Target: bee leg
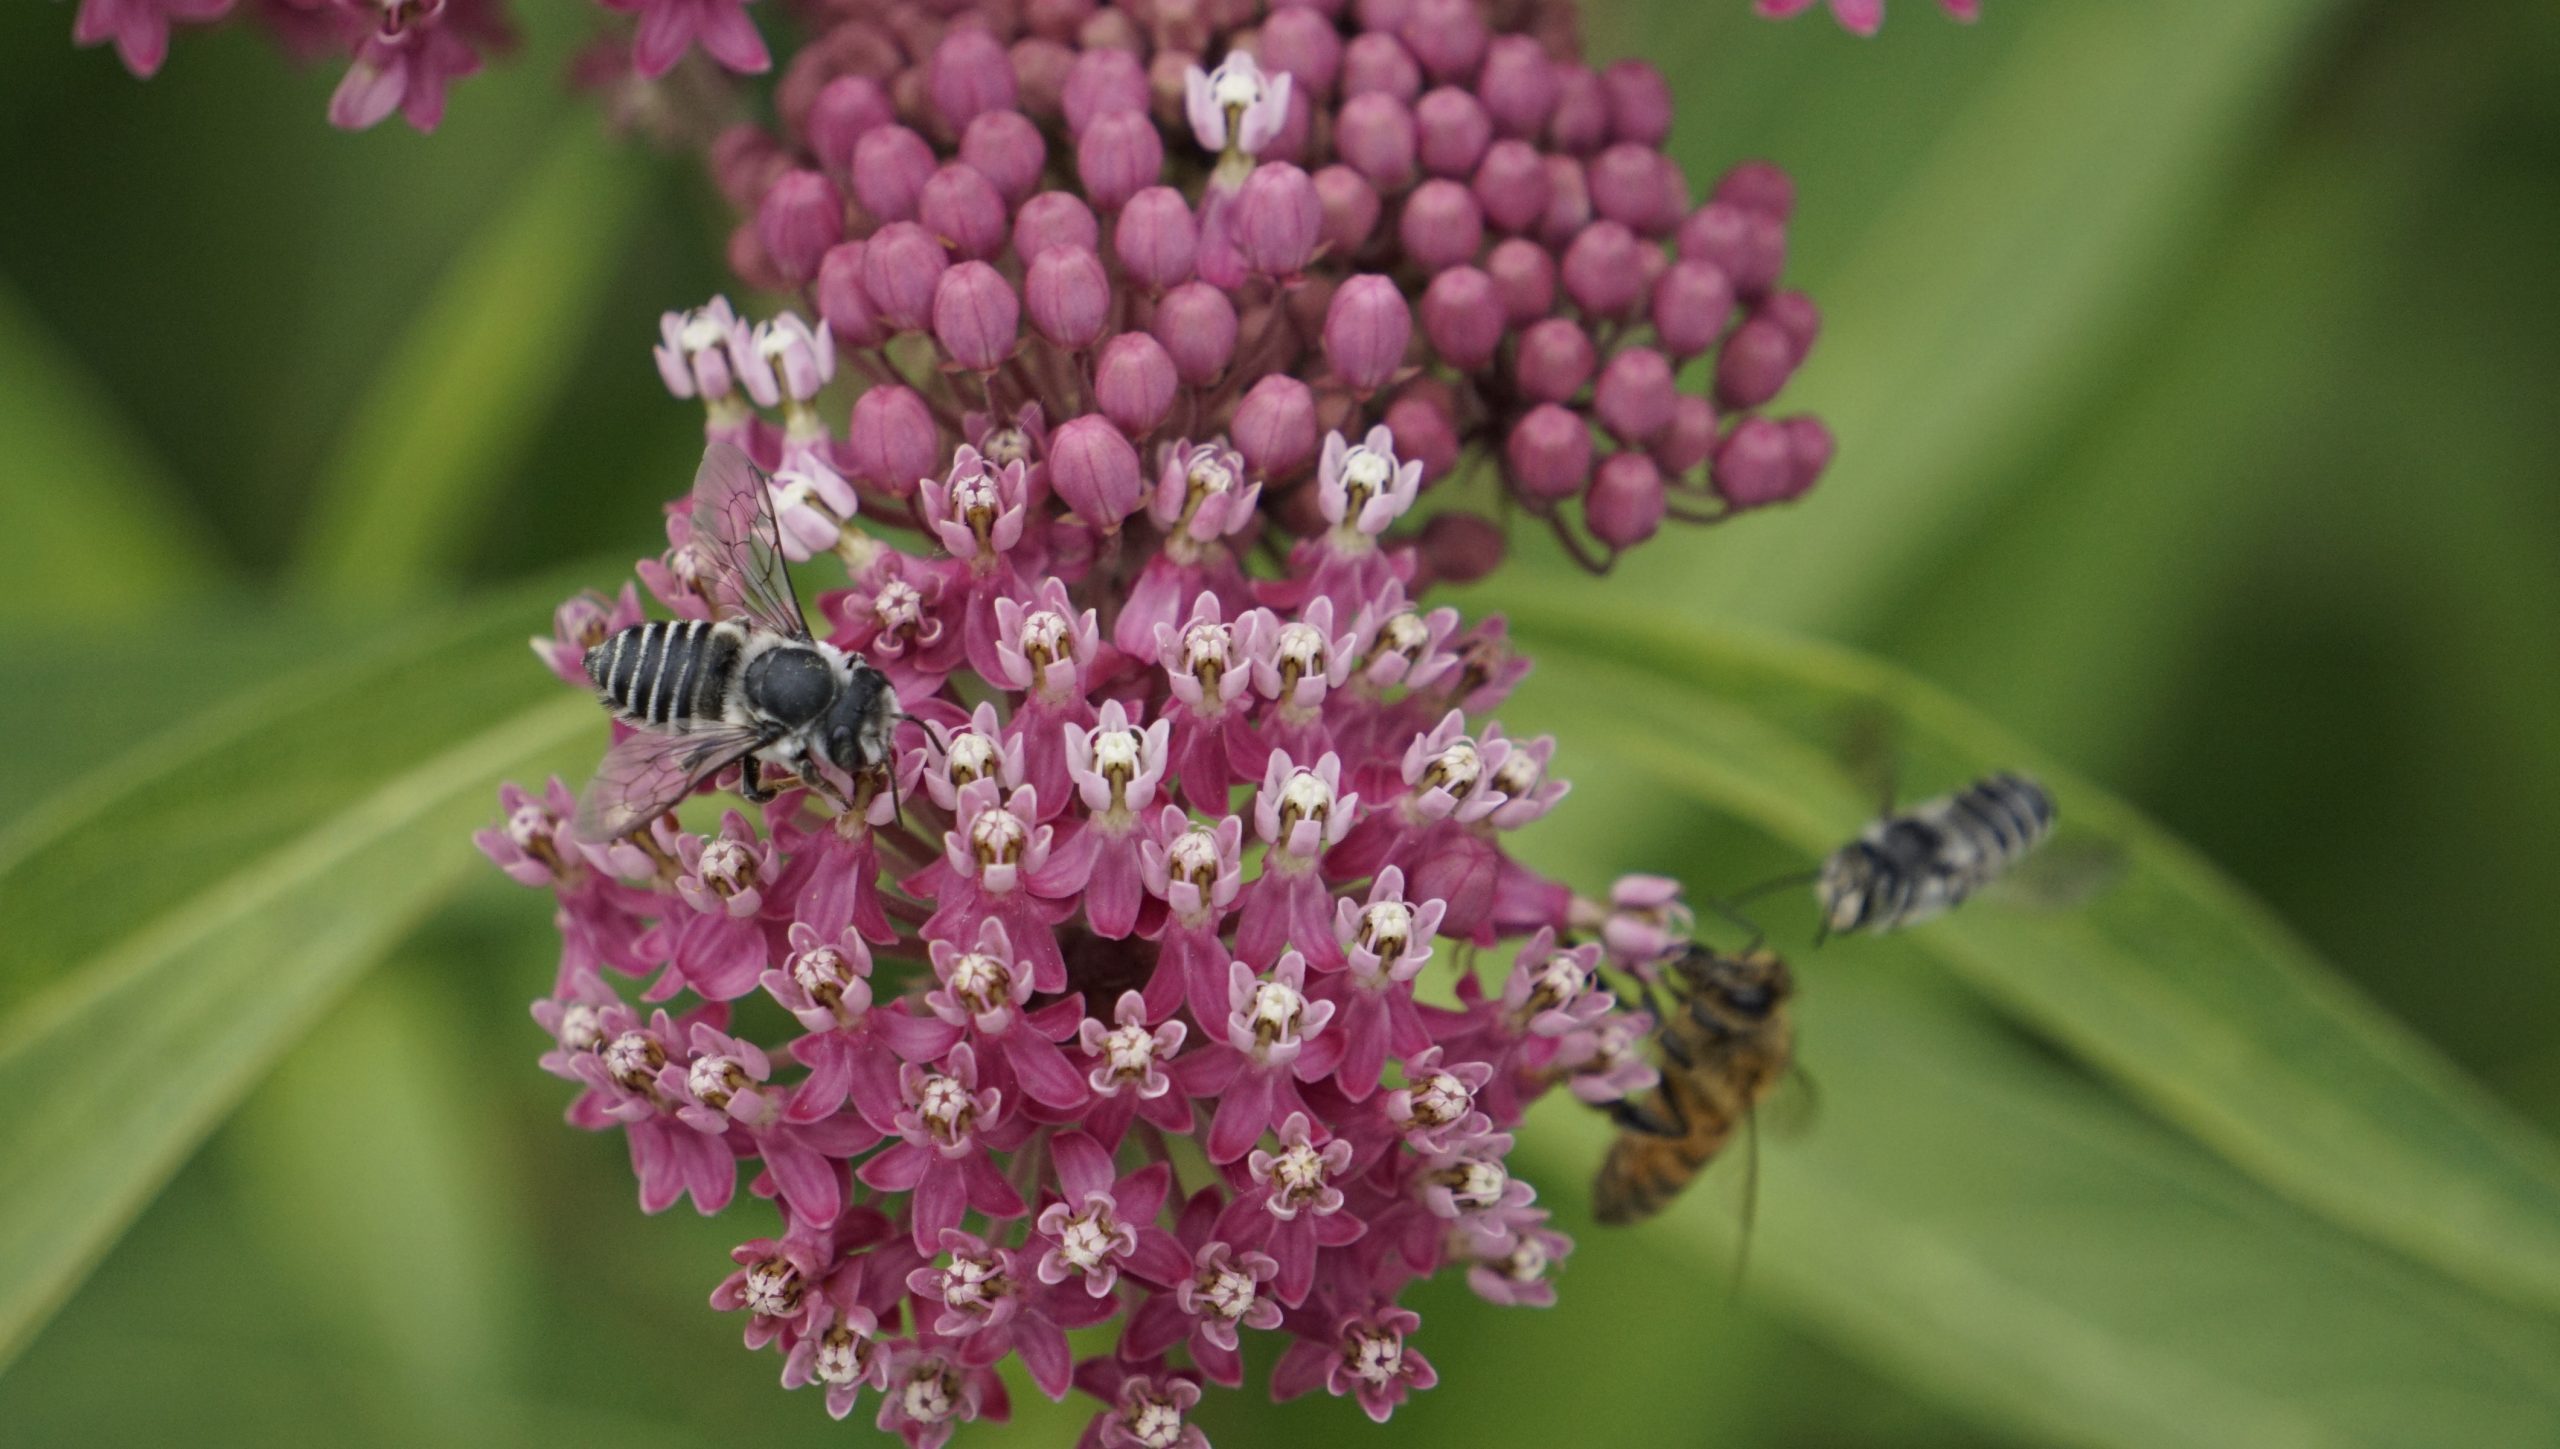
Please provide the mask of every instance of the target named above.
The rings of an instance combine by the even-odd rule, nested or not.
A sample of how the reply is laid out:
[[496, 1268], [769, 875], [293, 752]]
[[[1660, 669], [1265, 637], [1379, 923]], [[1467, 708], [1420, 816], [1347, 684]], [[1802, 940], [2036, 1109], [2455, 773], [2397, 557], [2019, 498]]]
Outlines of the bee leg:
[[1687, 1046], [1676, 1034], [1660, 1031], [1659, 1027], [1668, 1021], [1651, 983], [1639, 982], [1640, 998], [1644, 1008], [1657, 1025], [1656, 1039], [1664, 1053], [1674, 1064], [1685, 1069], [1694, 1065], [1691, 1054]]
[[741, 798], [749, 803], [761, 805], [775, 798], [775, 792], [765, 787], [760, 777], [761, 762], [751, 755], [741, 763], [739, 784], [737, 791]]

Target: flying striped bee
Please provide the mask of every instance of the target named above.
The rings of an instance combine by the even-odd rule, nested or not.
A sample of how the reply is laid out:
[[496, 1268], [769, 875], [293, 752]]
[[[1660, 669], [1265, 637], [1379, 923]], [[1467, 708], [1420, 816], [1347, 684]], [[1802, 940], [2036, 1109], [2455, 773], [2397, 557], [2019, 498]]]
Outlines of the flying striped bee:
[[1826, 859], [1814, 878], [1825, 933], [1882, 932], [1920, 923], [1946, 911], [2003, 875], [2046, 840], [2058, 819], [2055, 803], [2045, 788], [2025, 776], [2003, 772], [1898, 813], [1888, 813]]
[[1694, 943], [1667, 964], [1666, 978], [1675, 998], [1657, 1031], [1662, 1081], [1647, 1098], [1610, 1103], [1610, 1116], [1621, 1128], [1595, 1176], [1593, 1198], [1595, 1215], [1602, 1224], [1627, 1225], [1656, 1215], [1702, 1172], [1785, 1077], [1792, 1061], [1793, 1031], [1787, 1007], [1794, 990], [1791, 972], [1778, 956], [1755, 945], [1735, 955]]
[[583, 664], [609, 710], [636, 730], [611, 747], [580, 803], [575, 829], [598, 843], [626, 835], [674, 806], [704, 779], [733, 763], [745, 761], [740, 791], [751, 800], [771, 799], [758, 774], [760, 761], [814, 784], [820, 761], [853, 776], [886, 764], [899, 711], [894, 692], [878, 669], [812, 636], [783, 564], [767, 477], [736, 447], [715, 441], [705, 452], [691, 495], [692, 545], [706, 566], [701, 591], [725, 617], [712, 620], [658, 620], [628, 626], [587, 652]]

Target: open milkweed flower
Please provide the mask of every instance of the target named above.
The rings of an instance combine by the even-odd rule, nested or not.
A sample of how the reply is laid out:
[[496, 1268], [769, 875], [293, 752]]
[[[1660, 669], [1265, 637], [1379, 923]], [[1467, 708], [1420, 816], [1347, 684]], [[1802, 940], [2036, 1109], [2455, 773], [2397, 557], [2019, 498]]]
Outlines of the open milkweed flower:
[[[575, 1086], [572, 1124], [626, 1135], [645, 1208], [737, 1209], [756, 1221], [717, 1300], [838, 1418], [876, 1394], [875, 1423], [918, 1446], [1008, 1409], [997, 1367], [1018, 1360], [1038, 1393], [1094, 1397], [1085, 1444], [1197, 1447], [1202, 1394], [1242, 1385], [1259, 1346], [1279, 1397], [1323, 1388], [1379, 1418], [1436, 1380], [1403, 1290], [1449, 1272], [1497, 1304], [1549, 1303], [1569, 1247], [1511, 1161], [1522, 1114], [1549, 1090], [1604, 1104], [1651, 1085], [1647, 1032], [1600, 971], [1651, 972], [1692, 924], [1673, 884], [1635, 876], [1597, 902], [1520, 861], [1514, 842], [1569, 800], [1574, 738], [1507, 734], [1497, 714], [1531, 665], [1498, 617], [1468, 618], [1430, 592], [1500, 566], [1503, 517], [1524, 516], [1597, 570], [1674, 522], [1711, 523], [1804, 495], [1832, 452], [1820, 422], [1768, 412], [1819, 336], [1814, 304], [1782, 285], [1793, 186], [1770, 166], [1740, 165], [1699, 198], [1664, 156], [1669, 90], [1649, 65], [1581, 62], [1561, 8], [1461, 0], [1331, 6], [1141, 6], [1045, 6], [820, 7], [774, 88], [773, 123], [730, 126], [710, 148], [742, 284], [797, 294], [787, 311], [749, 318], [722, 299], [664, 315], [651, 355], [668, 394], [700, 407], [704, 433], [769, 469], [770, 549], [796, 565], [813, 634], [884, 673], [903, 715], [876, 771], [791, 781], [757, 811], [666, 814], [611, 842], [577, 839], [569, 790], [509, 791], [481, 846], [511, 879], [553, 893], [562, 935], [540, 1065]], [[680, 618], [734, 618], [740, 565], [680, 499], [636, 581]], [[698, 42], [735, 71], [765, 57], [737, 0], [616, 0], [642, 17], [643, 71]], [[580, 690], [586, 652], [642, 615], [638, 588], [563, 603], [536, 654]]]

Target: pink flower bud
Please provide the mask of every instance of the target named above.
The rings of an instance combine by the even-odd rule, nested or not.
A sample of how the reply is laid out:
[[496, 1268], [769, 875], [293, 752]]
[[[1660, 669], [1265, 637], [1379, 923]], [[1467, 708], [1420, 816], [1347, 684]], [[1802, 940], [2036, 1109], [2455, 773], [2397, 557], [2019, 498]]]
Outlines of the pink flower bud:
[[950, 132], [958, 133], [981, 114], [1010, 110], [1015, 104], [1015, 78], [1004, 44], [986, 30], [971, 26], [958, 26], [947, 31], [928, 59], [926, 85], [929, 101]]
[[1048, 340], [1071, 351], [1081, 351], [1097, 343], [1108, 325], [1112, 298], [1108, 273], [1097, 256], [1080, 246], [1051, 246], [1037, 254], [1028, 271], [1024, 290], [1033, 327]]
[[1645, 282], [1640, 254], [1644, 244], [1624, 224], [1601, 220], [1584, 229], [1562, 257], [1561, 276], [1566, 293], [1587, 312], [1597, 316], [1613, 316], [1628, 310], [1643, 294]]
[[1098, 529], [1114, 530], [1143, 504], [1144, 490], [1139, 458], [1132, 444], [1104, 417], [1089, 415], [1068, 421], [1051, 434], [1047, 477], [1053, 492], [1084, 520]]
[[1016, 213], [1012, 241], [1015, 256], [1029, 262], [1054, 245], [1098, 253], [1100, 232], [1097, 219], [1081, 199], [1066, 191], [1046, 191], [1029, 198]]
[[1819, 336], [1821, 320], [1817, 306], [1806, 294], [1796, 291], [1775, 293], [1762, 304], [1758, 314], [1782, 328], [1796, 344], [1799, 360], [1809, 354]]
[[896, 222], [882, 228], [865, 243], [862, 275], [864, 288], [879, 316], [899, 331], [917, 331], [929, 325], [935, 289], [949, 262], [942, 246], [921, 227], [911, 222]]
[[1142, 190], [1157, 183], [1164, 161], [1163, 143], [1155, 124], [1141, 111], [1117, 111], [1095, 118], [1083, 131], [1078, 142], [1077, 167], [1084, 189], [1094, 204], [1105, 210], [1116, 210]]
[[929, 408], [919, 395], [904, 386], [873, 386], [856, 400], [848, 430], [847, 455], [854, 477], [901, 497], [911, 496], [923, 478], [938, 471], [940, 448], [938, 431]]
[[1670, 267], [1652, 289], [1651, 318], [1663, 346], [1678, 358], [1694, 357], [1712, 348], [1723, 334], [1734, 304], [1733, 290], [1721, 270], [1706, 261], [1682, 261]]
[[993, 267], [982, 261], [968, 259], [949, 269], [938, 282], [933, 305], [933, 328], [936, 339], [955, 364], [968, 371], [989, 372], [1000, 366], [1012, 352], [1018, 336], [1021, 307], [1014, 289]]
[[1345, 99], [1367, 94], [1384, 94], [1409, 107], [1422, 90], [1422, 71], [1410, 52], [1392, 35], [1373, 30], [1353, 38], [1344, 49], [1340, 91]]
[[1667, 81], [1657, 68], [1644, 61], [1630, 59], [1613, 63], [1600, 75], [1611, 135], [1616, 141], [1657, 148], [1670, 134], [1674, 108]]
[[1521, 336], [1515, 361], [1515, 379], [1523, 395], [1542, 402], [1565, 402], [1575, 397], [1589, 380], [1597, 364], [1597, 351], [1589, 335], [1570, 318], [1548, 318], [1530, 326]]
[[1455, 398], [1445, 383], [1433, 378], [1421, 377], [1401, 389], [1386, 410], [1383, 421], [1393, 437], [1399, 456], [1422, 464], [1422, 483], [1427, 486], [1445, 477], [1456, 464], [1461, 446], [1457, 431]]
[[1255, 44], [1256, 58], [1265, 70], [1290, 74], [1295, 85], [1312, 99], [1321, 99], [1330, 94], [1341, 68], [1343, 44], [1340, 32], [1315, 10], [1301, 5], [1277, 9], [1261, 24]]
[[1590, 475], [1593, 447], [1588, 427], [1578, 415], [1554, 403], [1545, 403], [1531, 409], [1513, 427], [1506, 442], [1505, 458], [1512, 481], [1522, 493], [1535, 500], [1554, 502], [1578, 495]]
[[886, 93], [874, 78], [861, 75], [839, 75], [817, 93], [803, 128], [811, 150], [828, 174], [840, 180], [850, 180], [857, 146], [863, 134], [895, 122], [895, 111]]
[[1026, 0], [1023, 10], [1023, 20], [1026, 26], [1036, 34], [1049, 39], [1062, 41], [1072, 38], [1096, 8], [1097, 0]]
[[1716, 383], [1718, 401], [1729, 410], [1756, 408], [1777, 396], [1803, 359], [1796, 340], [1780, 322], [1764, 314], [1746, 319], [1726, 341], [1717, 358]]
[[1548, 124], [1549, 145], [1568, 155], [1586, 155], [1596, 152], [1609, 142], [1609, 119], [1605, 92], [1601, 78], [1586, 65], [1576, 64], [1557, 67], [1558, 93]]
[[1600, 421], [1624, 443], [1639, 447], [1654, 440], [1670, 425], [1677, 394], [1672, 369], [1664, 355], [1652, 348], [1632, 347], [1617, 353], [1602, 371], [1594, 392], [1594, 410]]
[[1348, 166], [1337, 164], [1320, 169], [1313, 178], [1323, 212], [1322, 242], [1336, 254], [1347, 256], [1366, 244], [1379, 222], [1382, 206], [1378, 193], [1364, 177]]
[[1414, 0], [1399, 32], [1427, 74], [1437, 81], [1462, 84], [1471, 83], [1484, 58], [1490, 37], [1480, 0]]
[[1484, 270], [1493, 279], [1504, 306], [1506, 319], [1514, 326], [1526, 325], [1548, 315], [1554, 308], [1557, 279], [1554, 257], [1546, 248], [1528, 239], [1517, 238], [1498, 243], [1485, 258]]
[[1545, 158], [1548, 175], [1549, 199], [1546, 212], [1538, 224], [1537, 237], [1552, 248], [1560, 250], [1571, 245], [1591, 222], [1592, 215], [1585, 170], [1580, 162], [1569, 156], [1550, 154]]
[[1062, 108], [1070, 134], [1080, 138], [1092, 122], [1103, 115], [1132, 112], [1146, 114], [1153, 96], [1142, 62], [1124, 49], [1087, 49], [1079, 56], [1068, 73], [1061, 96]]
[[1007, 206], [992, 180], [965, 163], [955, 162], [944, 166], [929, 180], [918, 198], [918, 221], [929, 232], [946, 241], [963, 258], [986, 260], [998, 255], [1007, 241]]
[[1393, 193], [1411, 185], [1416, 175], [1418, 140], [1413, 116], [1403, 103], [1387, 94], [1373, 92], [1356, 96], [1344, 104], [1337, 118], [1334, 135], [1337, 154], [1383, 192]]
[[1795, 447], [1787, 427], [1767, 418], [1750, 418], [1740, 423], [1715, 451], [1710, 479], [1718, 494], [1734, 508], [1745, 509], [1785, 501], [1798, 495], [1810, 480], [1799, 480]]
[[754, 209], [774, 179], [792, 166], [789, 155], [769, 132], [751, 123], [741, 123], [724, 129], [712, 142], [707, 157], [712, 179], [732, 206], [742, 211]]
[[1493, 138], [1492, 120], [1473, 94], [1453, 86], [1443, 86], [1424, 95], [1413, 110], [1418, 159], [1426, 174], [1462, 178], [1473, 172]]
[[1834, 438], [1827, 426], [1813, 416], [1799, 416], [1786, 419], [1781, 424], [1787, 431], [1793, 466], [1793, 481], [1797, 497], [1811, 489], [1831, 462], [1835, 449]]
[[1541, 221], [1552, 202], [1553, 186], [1543, 155], [1526, 141], [1507, 139], [1492, 143], [1474, 173], [1472, 189], [1485, 218], [1504, 232], [1523, 232], [1535, 227]]
[[829, 249], [821, 263], [815, 287], [818, 308], [841, 347], [860, 348], [875, 346], [882, 336], [882, 326], [861, 280], [865, 243], [846, 242]]
[[1598, 469], [1585, 502], [1584, 520], [1595, 537], [1612, 548], [1623, 549], [1643, 542], [1657, 533], [1667, 508], [1666, 488], [1656, 464], [1642, 452], [1620, 452], [1605, 460]]
[[1036, 124], [1018, 110], [986, 111], [970, 122], [960, 141], [959, 159], [988, 179], [1008, 205], [1018, 205], [1037, 188], [1046, 162], [1046, 145]]
[[1413, 318], [1401, 292], [1388, 277], [1364, 274], [1345, 281], [1335, 293], [1322, 330], [1322, 343], [1327, 362], [1343, 382], [1364, 395], [1384, 386], [1402, 364], [1411, 335]]
[[725, 258], [731, 272], [756, 290], [781, 291], [792, 285], [781, 276], [765, 252], [754, 219], [741, 222], [732, 229], [727, 240]]
[[1180, 383], [1171, 356], [1155, 338], [1144, 332], [1122, 332], [1103, 346], [1096, 365], [1096, 398], [1104, 414], [1132, 438], [1141, 438], [1157, 429], [1169, 415]]
[[1433, 582], [1462, 585], [1478, 581], [1491, 573], [1503, 560], [1506, 544], [1504, 531], [1490, 520], [1463, 511], [1437, 514], [1424, 525], [1418, 542], [1422, 564]]
[[1314, 254], [1323, 221], [1322, 204], [1308, 175], [1295, 165], [1277, 162], [1257, 165], [1240, 190], [1234, 208], [1235, 244], [1248, 266], [1267, 275], [1287, 277], [1299, 273]]
[[1675, 399], [1671, 423], [1654, 442], [1652, 452], [1657, 463], [1665, 473], [1676, 477], [1690, 472], [1706, 461], [1717, 441], [1718, 418], [1712, 403], [1706, 398], [1694, 395], [1683, 395]]
[[814, 279], [826, 251], [844, 238], [844, 199], [833, 183], [817, 170], [794, 170], [779, 177], [765, 194], [757, 215], [757, 238], [777, 274], [794, 287]]
[[1044, 122], [1062, 117], [1063, 96], [1069, 76], [1080, 54], [1057, 40], [1036, 36], [1016, 41], [1009, 53], [1016, 82], [1018, 104], [1026, 115]]
[[1319, 433], [1314, 395], [1307, 385], [1293, 378], [1274, 374], [1259, 381], [1238, 404], [1231, 426], [1232, 440], [1249, 465], [1266, 479], [1281, 479], [1295, 473], [1315, 456]]
[[1460, 265], [1438, 274], [1427, 289], [1420, 309], [1425, 338], [1443, 361], [1460, 372], [1474, 372], [1490, 364], [1507, 329], [1504, 305], [1495, 281], [1485, 272], [1474, 267]]
[[1182, 383], [1196, 387], [1211, 384], [1224, 373], [1233, 357], [1238, 337], [1239, 320], [1227, 293], [1205, 282], [1189, 282], [1171, 289], [1157, 304], [1151, 332], [1165, 348]]
[[1660, 152], [1632, 143], [1619, 143], [1602, 152], [1586, 167], [1586, 182], [1595, 213], [1645, 236], [1660, 237], [1671, 233], [1686, 210], [1680, 188], [1684, 185], [1675, 165]]
[[1528, 35], [1504, 35], [1492, 40], [1476, 90], [1499, 135], [1532, 140], [1541, 134], [1554, 110], [1561, 88], [1559, 77], [1543, 46]]
[[902, 126], [885, 125], [864, 132], [855, 144], [850, 174], [855, 196], [867, 213], [881, 222], [907, 221], [915, 217], [918, 198], [940, 163], [925, 138]]
[[1123, 209], [1114, 229], [1114, 248], [1120, 262], [1133, 281], [1157, 291], [1180, 284], [1192, 276], [1197, 249], [1197, 229], [1190, 206], [1179, 192], [1159, 185], [1136, 194]]
[[1720, 179], [1711, 200], [1767, 215], [1783, 223], [1791, 217], [1795, 202], [1794, 184], [1785, 171], [1773, 164], [1763, 161], [1746, 161], [1735, 166]]
[[1483, 240], [1483, 221], [1472, 193], [1463, 183], [1436, 177], [1423, 183], [1408, 197], [1399, 224], [1399, 238], [1408, 254], [1427, 271], [1438, 271], [1474, 260]]
[[1786, 250], [1786, 223], [1767, 212], [1748, 209], [1720, 200], [1697, 208], [1680, 226], [1676, 241], [1681, 258], [1708, 261], [1722, 269], [1740, 297], [1753, 298], [1765, 294], [1782, 274]]

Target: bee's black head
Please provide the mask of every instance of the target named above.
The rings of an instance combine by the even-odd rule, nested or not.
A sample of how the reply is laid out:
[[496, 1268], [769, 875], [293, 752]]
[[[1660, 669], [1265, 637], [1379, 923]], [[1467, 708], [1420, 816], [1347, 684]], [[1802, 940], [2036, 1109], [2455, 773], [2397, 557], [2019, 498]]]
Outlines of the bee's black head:
[[895, 695], [886, 678], [876, 669], [857, 661], [827, 710], [821, 725], [821, 747], [830, 762], [851, 775], [887, 759], [890, 746], [890, 731], [899, 715]]

